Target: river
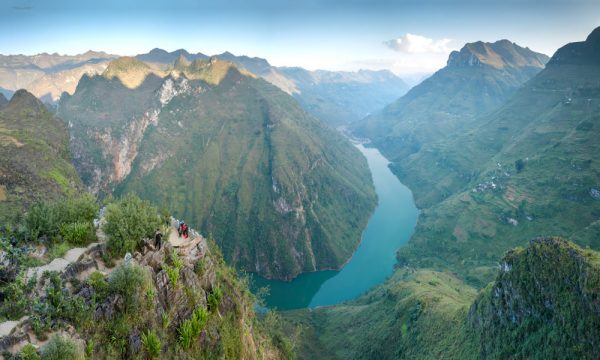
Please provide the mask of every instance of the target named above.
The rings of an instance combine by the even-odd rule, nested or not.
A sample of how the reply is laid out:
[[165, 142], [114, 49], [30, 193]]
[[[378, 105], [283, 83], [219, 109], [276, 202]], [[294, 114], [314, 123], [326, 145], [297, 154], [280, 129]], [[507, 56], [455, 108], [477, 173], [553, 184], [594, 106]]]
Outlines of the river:
[[351, 259], [340, 271], [322, 271], [302, 274], [290, 282], [264, 279], [258, 276], [252, 276], [253, 290], [267, 285], [270, 289], [270, 293], [265, 299], [267, 307], [281, 310], [332, 305], [355, 298], [374, 286], [383, 282], [392, 272], [396, 261], [395, 254], [397, 249], [408, 241], [413, 232], [417, 219], [418, 211], [414, 203], [411, 191], [399, 181], [388, 168], [389, 162], [377, 149], [356, 145], [367, 159], [379, 201], [377, 206], [365, 229], [361, 243]]

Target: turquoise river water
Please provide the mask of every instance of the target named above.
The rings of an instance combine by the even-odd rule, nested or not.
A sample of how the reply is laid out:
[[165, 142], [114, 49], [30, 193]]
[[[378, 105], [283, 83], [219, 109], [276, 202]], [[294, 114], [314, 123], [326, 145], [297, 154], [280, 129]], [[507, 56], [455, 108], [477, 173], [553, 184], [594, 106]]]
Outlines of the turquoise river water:
[[254, 275], [252, 281], [254, 289], [266, 286], [270, 287], [270, 294], [265, 298], [267, 307], [281, 310], [331, 305], [355, 298], [374, 286], [383, 282], [392, 272], [396, 261], [395, 254], [397, 249], [408, 241], [413, 232], [418, 214], [410, 190], [395, 177], [388, 167], [389, 162], [377, 149], [356, 145], [367, 159], [372, 175], [379, 202], [364, 232], [361, 243], [348, 263], [339, 271], [322, 271], [302, 274], [290, 282], [275, 280], [268, 280]]

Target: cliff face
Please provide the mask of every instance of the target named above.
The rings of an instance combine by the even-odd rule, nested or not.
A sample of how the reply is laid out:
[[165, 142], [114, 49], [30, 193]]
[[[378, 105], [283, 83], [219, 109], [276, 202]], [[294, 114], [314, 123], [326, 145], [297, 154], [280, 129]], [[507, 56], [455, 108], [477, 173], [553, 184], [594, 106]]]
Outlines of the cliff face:
[[217, 238], [228, 261], [243, 269], [271, 278], [290, 279], [303, 272], [338, 268], [347, 261], [360, 241], [361, 233], [375, 204], [376, 198], [366, 160], [350, 142], [306, 113], [291, 96], [228, 62], [212, 58], [208, 60], [181, 61], [165, 78], [149, 73], [135, 89], [124, 84], [149, 68], [137, 60], [125, 59], [111, 65], [104, 76], [83, 77], [74, 95], [62, 97], [58, 112], [69, 124], [74, 162], [84, 182], [93, 193], [120, 195], [132, 192], [172, 210], [179, 217]]
[[517, 249], [509, 252], [501, 262], [501, 269], [495, 282], [481, 293], [470, 309], [468, 318], [469, 322], [480, 336], [481, 353], [483, 357], [501, 357], [530, 358], [534, 357], [551, 358], [563, 357], [570, 358], [597, 358], [600, 354], [600, 255], [596, 252], [582, 249], [573, 244], [558, 238], [539, 238], [531, 241], [530, 246], [525, 249]]

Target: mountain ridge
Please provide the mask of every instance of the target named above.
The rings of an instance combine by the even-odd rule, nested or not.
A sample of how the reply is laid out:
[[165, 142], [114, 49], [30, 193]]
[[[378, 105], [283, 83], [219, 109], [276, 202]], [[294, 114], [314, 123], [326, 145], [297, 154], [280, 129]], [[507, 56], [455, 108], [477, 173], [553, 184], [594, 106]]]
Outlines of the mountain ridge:
[[56, 199], [80, 191], [83, 187], [82, 183], [73, 166], [68, 146], [69, 136], [65, 124], [54, 116], [35, 96], [25, 90], [18, 90], [4, 108], [0, 107], [0, 148], [3, 154], [0, 158], [0, 217], [2, 221], [11, 222], [16, 214], [25, 210], [38, 201]]
[[[548, 59], [545, 55], [536, 53], [505, 40], [494, 43], [485, 43], [481, 42], [466, 44], [461, 51], [451, 53], [448, 60], [448, 65], [411, 89], [404, 95], [378, 112], [352, 124], [349, 129], [358, 136], [371, 139], [373, 147], [377, 147], [392, 163], [419, 151], [423, 144], [445, 138], [450, 134], [472, 126], [478, 117], [494, 109], [510, 97], [515, 90], [542, 69], [540, 60]], [[529, 56], [531, 61], [524, 61], [523, 55]]]
[[126, 88], [119, 79], [100, 76], [82, 78], [74, 95], [62, 97], [59, 109], [60, 116], [70, 123], [73, 136], [71, 146], [77, 167], [85, 183], [95, 192], [122, 194], [133, 192], [171, 208], [176, 214], [220, 239], [226, 258], [245, 270], [259, 272], [262, 276], [290, 279], [302, 272], [340, 267], [350, 256], [360, 241], [360, 235], [374, 206], [376, 197], [365, 159], [346, 139], [306, 113], [293, 98], [264, 80], [237, 68], [229, 62], [212, 58], [208, 60], [197, 59], [178, 74], [170, 73], [163, 78], [151, 73], [137, 88]]

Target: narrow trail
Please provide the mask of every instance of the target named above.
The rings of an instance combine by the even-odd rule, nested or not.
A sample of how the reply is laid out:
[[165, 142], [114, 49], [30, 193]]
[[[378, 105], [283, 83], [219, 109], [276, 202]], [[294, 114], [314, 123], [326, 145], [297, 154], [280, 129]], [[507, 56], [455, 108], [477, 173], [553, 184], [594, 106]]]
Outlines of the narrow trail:
[[[96, 232], [98, 241], [90, 244], [85, 247], [79, 247], [68, 250], [63, 257], [54, 259], [49, 263], [42, 266], [27, 269], [26, 277], [28, 281], [34, 276], [40, 277], [44, 272], [49, 271], [64, 272], [68, 266], [81, 260], [85, 254], [89, 254], [94, 248], [106, 242], [106, 236], [102, 230], [102, 222]], [[178, 236], [176, 221], [172, 219], [168, 234], [166, 237], [168, 242], [176, 249], [182, 253], [197, 246], [200, 251], [204, 252], [209, 248], [206, 239], [193, 229], [189, 229], [189, 237], [186, 239]], [[0, 339], [11, 334], [13, 330], [29, 318], [26, 316], [19, 320], [11, 320], [0, 323]], [[96, 270], [108, 275], [116, 266], [108, 269], [103, 262], [99, 260], [97, 264]], [[122, 262], [122, 259], [116, 261], [116, 264]], [[152, 245], [155, 241], [151, 239]]]

